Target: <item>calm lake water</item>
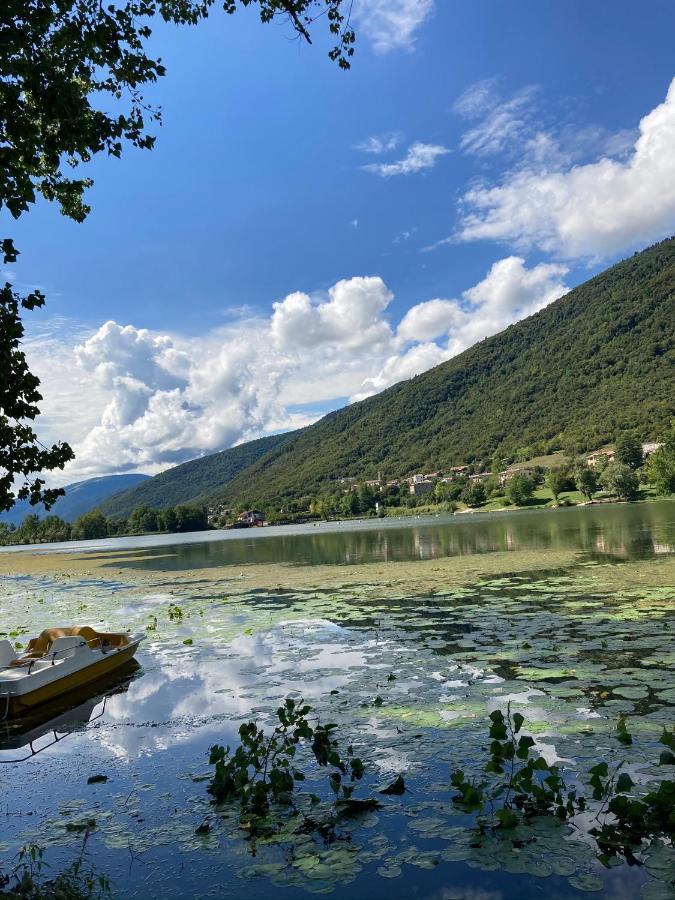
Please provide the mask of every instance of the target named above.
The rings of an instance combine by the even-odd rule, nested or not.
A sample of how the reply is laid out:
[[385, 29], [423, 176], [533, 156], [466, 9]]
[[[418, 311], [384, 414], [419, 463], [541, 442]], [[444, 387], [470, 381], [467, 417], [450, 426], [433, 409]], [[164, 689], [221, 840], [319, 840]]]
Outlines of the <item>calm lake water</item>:
[[[373, 561], [408, 561], [504, 551], [541, 550], [580, 550], [595, 560], [649, 558], [675, 552], [675, 500], [636, 504], [611, 504], [578, 508], [364, 520], [171, 535], [134, 536], [94, 541], [42, 545], [30, 548], [38, 552], [94, 551], [128, 555], [120, 564], [143, 569], [181, 570], [232, 564], [256, 563], [327, 564], [361, 564]], [[2, 548], [7, 552], [22, 548]]]
[[[597, 897], [620, 899], [668, 897], [675, 866], [671, 847], [645, 854], [645, 866], [602, 867], [592, 842], [575, 828], [543, 820], [511, 838], [475, 837], [471, 819], [451, 802], [450, 773], [456, 768], [482, 778], [489, 712], [510, 702], [524, 717], [539, 754], [561, 766], [566, 780], [586, 791], [587, 770], [603, 758], [621, 764], [641, 789], [661, 776], [659, 737], [675, 716], [674, 664], [675, 586], [611, 590], [602, 579], [617, 563], [675, 552], [675, 502], [310, 527], [98, 542], [88, 549], [104, 551], [126, 549], [125, 576], [89, 578], [7, 577], [0, 582], [0, 621], [20, 642], [49, 624], [71, 623], [147, 632], [135, 669], [60, 709], [49, 708], [18, 726], [0, 726], [0, 770], [4, 815], [0, 819], [0, 853], [7, 862], [28, 840], [43, 846], [55, 870], [77, 857], [89, 822], [85, 858], [110, 877], [114, 897], [160, 900], [209, 897], [294, 900], [321, 892], [343, 900], [362, 898], [448, 900], [506, 900]], [[207, 792], [209, 746], [215, 743], [236, 745], [240, 722], [253, 719], [270, 728], [278, 704], [288, 695], [305, 698], [322, 721], [337, 722], [341, 746], [351, 743], [367, 768], [356, 796], [381, 798], [381, 810], [341, 821], [336, 841], [327, 842], [286, 820], [283, 833], [253, 843], [235, 808], [211, 806]], [[383, 598], [376, 585], [262, 591], [212, 577], [186, 580], [187, 569], [230, 562], [354, 563], [494, 552], [513, 550], [512, 575], [481, 578], [463, 587], [440, 584], [433, 597], [408, 595]], [[518, 550], [579, 549], [580, 565], [568, 570], [518, 574]], [[331, 802], [325, 774], [300, 753], [299, 764], [308, 771], [307, 791], [321, 796], [321, 810]], [[166, 571], [155, 583], [134, 585], [134, 572], [141, 567]], [[626, 715], [634, 743], [626, 747], [616, 740], [617, 716]], [[376, 792], [402, 774], [407, 790], [402, 796], [382, 796]], [[101, 774], [108, 781], [88, 785], [88, 777]], [[195, 832], [206, 821], [209, 833]]]

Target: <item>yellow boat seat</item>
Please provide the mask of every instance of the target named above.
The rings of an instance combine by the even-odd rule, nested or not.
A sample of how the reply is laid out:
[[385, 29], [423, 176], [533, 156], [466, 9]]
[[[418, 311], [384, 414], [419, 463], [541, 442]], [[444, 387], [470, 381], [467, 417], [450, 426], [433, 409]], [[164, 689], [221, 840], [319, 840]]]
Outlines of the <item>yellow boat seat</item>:
[[48, 655], [55, 641], [60, 638], [69, 637], [76, 637], [87, 643], [91, 649], [109, 649], [123, 647], [129, 645], [129, 635], [123, 634], [98, 632], [89, 626], [77, 626], [68, 628], [53, 628], [43, 630], [39, 636], [29, 641], [24, 655], [19, 660], [15, 660], [12, 664], [26, 664], [32, 659], [39, 659]]

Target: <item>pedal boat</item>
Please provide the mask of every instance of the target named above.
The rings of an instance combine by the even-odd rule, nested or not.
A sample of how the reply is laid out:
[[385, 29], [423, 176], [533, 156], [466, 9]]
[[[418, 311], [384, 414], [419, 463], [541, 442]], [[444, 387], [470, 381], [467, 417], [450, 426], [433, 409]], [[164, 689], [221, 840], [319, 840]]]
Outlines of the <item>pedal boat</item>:
[[47, 629], [29, 642], [24, 655], [18, 656], [9, 640], [0, 641], [0, 720], [12, 719], [21, 715], [36, 706], [67, 694], [104, 676], [127, 663], [134, 655], [145, 634], [111, 633], [100, 633], [87, 626]]

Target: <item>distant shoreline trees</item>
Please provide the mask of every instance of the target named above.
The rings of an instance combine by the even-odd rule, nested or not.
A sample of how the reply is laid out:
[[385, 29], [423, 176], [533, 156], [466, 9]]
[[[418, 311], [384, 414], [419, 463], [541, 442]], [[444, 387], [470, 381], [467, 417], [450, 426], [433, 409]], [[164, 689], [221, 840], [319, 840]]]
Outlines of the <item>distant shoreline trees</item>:
[[203, 507], [182, 504], [165, 510], [153, 510], [146, 507], [137, 507], [126, 520], [108, 518], [98, 509], [91, 510], [77, 518], [72, 524], [56, 516], [48, 516], [41, 520], [37, 514], [28, 514], [19, 527], [12, 527], [0, 522], [0, 545], [15, 545], [101, 539], [106, 537], [158, 533], [181, 533], [207, 530], [209, 528], [207, 510]]

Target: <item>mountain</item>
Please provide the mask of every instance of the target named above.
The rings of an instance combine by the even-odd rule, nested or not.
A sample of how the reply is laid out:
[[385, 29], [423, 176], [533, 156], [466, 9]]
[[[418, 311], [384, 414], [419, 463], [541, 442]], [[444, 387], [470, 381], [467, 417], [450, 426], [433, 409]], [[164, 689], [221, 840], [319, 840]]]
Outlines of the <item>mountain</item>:
[[265, 437], [173, 467], [141, 484], [116, 494], [100, 505], [101, 510], [108, 516], [115, 518], [127, 517], [135, 507], [140, 506], [161, 509], [192, 501], [197, 497], [225, 487], [235, 476], [252, 465], [262, 456], [272, 451], [287, 440], [288, 434]]
[[330, 414], [308, 428], [292, 434], [285, 443], [257, 461], [225, 486], [202, 498], [210, 502], [266, 504], [315, 493], [338, 477], [374, 478], [379, 470], [391, 477], [501, 456], [529, 447], [540, 453], [555, 448], [595, 449], [612, 440], [624, 428], [647, 440], [664, 432], [675, 412], [675, 239], [670, 239], [615, 265], [532, 316], [483, 341], [437, 367], [366, 400]]
[[107, 497], [124, 489], [132, 489], [139, 484], [150, 480], [150, 476], [142, 474], [126, 474], [97, 477], [74, 483], [65, 486], [66, 495], [57, 500], [50, 510], [46, 511], [42, 505], [32, 506], [26, 501], [18, 501], [13, 508], [0, 514], [0, 522], [19, 525], [27, 514], [38, 514], [41, 518], [48, 515], [56, 515], [70, 523], [87, 511], [100, 505]]
[[[111, 499], [103, 509], [123, 512], [140, 502], [169, 505], [161, 487], [170, 480], [173, 497], [208, 504], [280, 505], [292, 498], [313, 495], [344, 477], [351, 479], [374, 478], [379, 470], [389, 478], [474, 461], [488, 461], [496, 454], [506, 458], [527, 447], [533, 455], [562, 447], [578, 451], [594, 449], [610, 442], [624, 429], [647, 441], [662, 434], [675, 414], [675, 239], [670, 238], [606, 270], [532, 316], [479, 343], [449, 361], [366, 400], [331, 413], [313, 425], [274, 439], [267, 438], [177, 467], [126, 493], [125, 505]], [[227, 464], [227, 477], [211, 477], [210, 469], [219, 457], [230, 460], [233, 453], [242, 466]], [[243, 465], [249, 447], [252, 459]]]

